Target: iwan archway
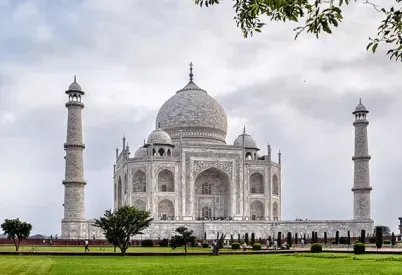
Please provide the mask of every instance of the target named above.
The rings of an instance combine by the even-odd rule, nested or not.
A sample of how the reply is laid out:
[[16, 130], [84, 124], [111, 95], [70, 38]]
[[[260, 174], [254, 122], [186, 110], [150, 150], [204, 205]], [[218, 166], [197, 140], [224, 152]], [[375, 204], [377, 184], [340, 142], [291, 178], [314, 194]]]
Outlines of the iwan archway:
[[194, 213], [196, 220], [205, 219], [205, 220], [216, 219], [224, 219], [232, 216], [231, 204], [230, 187], [230, 180], [226, 174], [217, 168], [209, 168], [198, 175], [195, 181]]

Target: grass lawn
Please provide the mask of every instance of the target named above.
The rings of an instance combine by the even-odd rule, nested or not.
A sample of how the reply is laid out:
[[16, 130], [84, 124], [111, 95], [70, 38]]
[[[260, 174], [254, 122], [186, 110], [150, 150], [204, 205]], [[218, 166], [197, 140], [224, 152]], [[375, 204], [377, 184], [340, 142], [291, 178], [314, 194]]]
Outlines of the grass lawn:
[[[62, 251], [69, 252], [84, 252], [84, 246], [35, 246], [29, 245], [31, 246], [20, 246], [20, 251], [30, 251], [32, 247], [36, 247], [42, 252], [64, 252]], [[170, 252], [171, 248], [169, 247], [145, 247], [138, 246], [129, 248], [126, 252]], [[110, 246], [90, 246], [90, 252], [113, 252], [114, 248]], [[191, 247], [187, 247], [189, 252], [193, 251], [211, 253], [211, 249], [209, 248]], [[15, 246], [11, 245], [0, 245], [0, 251], [15, 251]], [[178, 253], [182, 253], [184, 248], [180, 247], [174, 251]], [[115, 251], [120, 252], [119, 247]]]
[[323, 253], [319, 254], [271, 255], [244, 255], [230, 256], [226, 255], [216, 256], [189, 256], [171, 257], [167, 256], [155, 257], [150, 256], [146, 257], [113, 257], [101, 256], [97, 257], [75, 256], [0, 256], [0, 274], [5, 275], [27, 274], [34, 275], [83, 274], [87, 275], [98, 274], [172, 274], [190, 275], [205, 274], [245, 274], [249, 275], [258, 274], [326, 274], [330, 275], [335, 274], [339, 275], [350, 274], [356, 275], [361, 274], [401, 274], [402, 266], [402, 256], [370, 255], [334, 254]]

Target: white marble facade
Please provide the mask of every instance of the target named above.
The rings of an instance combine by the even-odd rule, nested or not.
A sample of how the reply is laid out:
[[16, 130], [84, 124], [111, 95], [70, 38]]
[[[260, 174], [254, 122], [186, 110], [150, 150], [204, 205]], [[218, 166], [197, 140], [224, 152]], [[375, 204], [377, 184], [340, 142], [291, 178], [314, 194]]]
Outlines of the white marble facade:
[[[194, 230], [197, 237], [211, 239], [215, 237], [217, 232], [224, 232], [227, 236], [254, 232], [257, 238], [266, 238], [280, 232], [307, 233], [313, 231], [322, 232], [349, 231], [356, 235], [362, 228], [372, 233], [373, 223], [370, 217], [370, 200], [368, 175], [368, 154], [366, 149], [356, 149], [355, 160], [355, 181], [353, 191], [355, 195], [355, 216], [354, 220], [330, 221], [282, 221], [281, 180], [281, 153], [275, 154], [275, 161], [272, 156], [271, 147], [267, 145], [265, 154], [257, 145], [254, 139], [247, 133], [245, 128], [232, 144], [226, 144], [227, 126], [227, 117], [220, 104], [194, 83], [191, 67], [189, 83], [175, 94], [163, 104], [156, 118], [155, 129], [133, 154], [123, 138], [123, 150], [116, 149], [116, 162], [114, 166], [114, 210], [126, 204], [149, 211], [155, 220], [141, 238], [169, 238], [178, 226], [185, 226]], [[86, 221], [72, 234], [68, 229], [70, 225], [79, 226], [75, 224], [65, 225], [65, 238], [103, 237], [100, 230], [91, 226], [92, 221]], [[355, 146], [367, 148], [367, 123], [355, 122], [359, 136]], [[357, 119], [362, 111], [360, 104], [355, 111]]]

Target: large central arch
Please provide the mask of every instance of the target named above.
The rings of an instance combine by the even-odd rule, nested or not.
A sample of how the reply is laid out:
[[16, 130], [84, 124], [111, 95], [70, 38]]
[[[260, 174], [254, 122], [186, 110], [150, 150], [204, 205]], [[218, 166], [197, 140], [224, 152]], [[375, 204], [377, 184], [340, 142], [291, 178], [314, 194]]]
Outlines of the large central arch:
[[[230, 180], [226, 174], [217, 168], [209, 168], [198, 175], [195, 181], [194, 214], [196, 218], [221, 218], [230, 217], [232, 214], [230, 188]], [[210, 208], [210, 212], [204, 210]], [[206, 215], [206, 213], [210, 213], [210, 215]]]

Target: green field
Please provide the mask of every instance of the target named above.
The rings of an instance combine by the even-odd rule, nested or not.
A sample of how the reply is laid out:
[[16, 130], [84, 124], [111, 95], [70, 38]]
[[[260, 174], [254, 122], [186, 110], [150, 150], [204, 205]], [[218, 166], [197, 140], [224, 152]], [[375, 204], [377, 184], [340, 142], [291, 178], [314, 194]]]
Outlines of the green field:
[[[25, 252], [29, 252], [33, 247], [37, 248], [39, 252], [84, 252], [84, 246], [34, 246], [20, 246], [19, 251]], [[170, 252], [172, 248], [168, 247], [145, 247], [138, 246], [129, 248], [126, 252]], [[90, 246], [89, 248], [91, 252], [113, 252], [114, 248], [110, 246]], [[211, 248], [188, 247], [188, 251], [190, 252], [194, 251], [199, 252], [211, 253]], [[15, 251], [15, 246], [11, 245], [0, 245], [0, 251]], [[184, 247], [180, 247], [175, 250], [177, 254], [183, 252]], [[119, 247], [115, 251], [120, 252]], [[225, 251], [228, 249], [224, 249], [221, 251]]]
[[6, 256], [0, 256], [0, 274], [5, 275], [27, 274], [32, 275], [82, 274], [89, 275], [102, 274], [106, 275], [113, 274], [189, 274], [193, 275], [202, 274], [240, 274], [244, 275], [279, 274], [325, 274], [330, 275], [335, 274], [339, 275], [350, 274], [402, 274], [402, 256], [370, 255], [356, 256], [352, 254], [336, 254], [322, 253], [320, 254], [304, 254], [282, 255], [277, 254], [265, 255], [245, 255], [197, 256], [137, 256], [116, 257], [112, 256]]

